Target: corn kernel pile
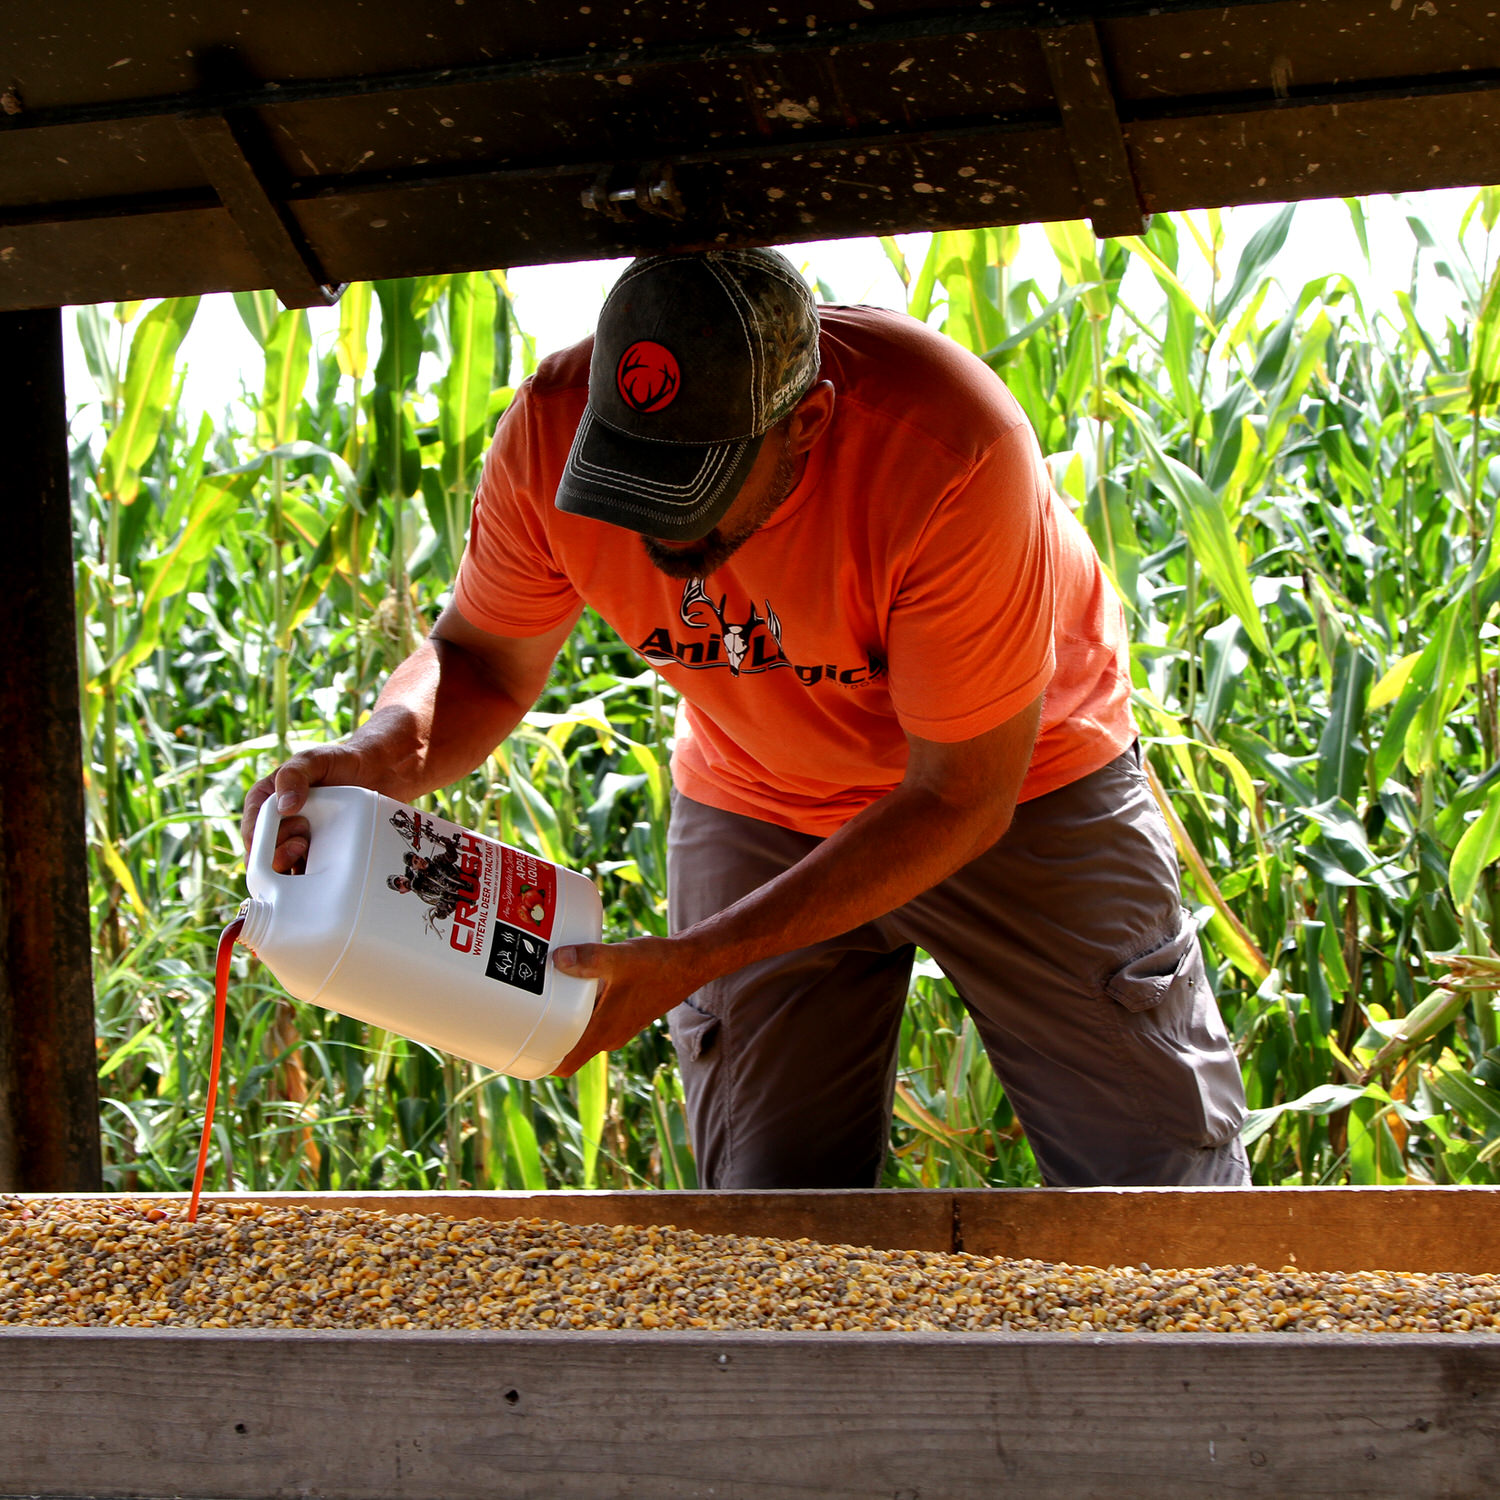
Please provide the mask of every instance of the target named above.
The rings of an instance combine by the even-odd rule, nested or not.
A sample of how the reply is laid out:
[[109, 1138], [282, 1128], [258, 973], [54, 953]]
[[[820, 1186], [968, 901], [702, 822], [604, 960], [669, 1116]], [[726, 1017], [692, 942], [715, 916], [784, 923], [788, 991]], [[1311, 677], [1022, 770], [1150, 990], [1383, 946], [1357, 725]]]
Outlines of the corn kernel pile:
[[654, 1227], [577, 1226], [539, 1219], [502, 1221], [222, 1202], [206, 1203], [196, 1224], [186, 1222], [181, 1204], [91, 1199], [25, 1201], [0, 1196], [0, 1325], [379, 1328], [1183, 1331], [1500, 1331], [1500, 1276], [1423, 1273], [1269, 1271], [1246, 1265], [1199, 1270], [1106, 1269], [935, 1252], [889, 1251]]

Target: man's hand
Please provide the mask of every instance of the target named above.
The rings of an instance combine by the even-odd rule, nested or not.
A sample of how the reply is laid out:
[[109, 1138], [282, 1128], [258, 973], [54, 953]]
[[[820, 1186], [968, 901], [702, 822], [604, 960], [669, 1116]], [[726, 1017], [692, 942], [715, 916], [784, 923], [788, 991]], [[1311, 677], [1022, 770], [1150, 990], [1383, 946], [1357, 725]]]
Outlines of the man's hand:
[[368, 785], [365, 756], [350, 746], [338, 743], [312, 747], [298, 752], [270, 774], [256, 783], [247, 796], [241, 822], [242, 841], [248, 855], [262, 804], [275, 795], [281, 816], [272, 868], [281, 873], [290, 873], [304, 864], [308, 852], [310, 829], [307, 819], [298, 816], [312, 787], [323, 785]]
[[554, 963], [560, 972], [579, 978], [599, 978], [600, 986], [593, 1015], [578, 1043], [555, 1069], [556, 1076], [569, 1077], [595, 1054], [616, 1049], [695, 992], [709, 977], [690, 959], [686, 945], [670, 939], [647, 937], [611, 944], [583, 944], [560, 948], [554, 953]]

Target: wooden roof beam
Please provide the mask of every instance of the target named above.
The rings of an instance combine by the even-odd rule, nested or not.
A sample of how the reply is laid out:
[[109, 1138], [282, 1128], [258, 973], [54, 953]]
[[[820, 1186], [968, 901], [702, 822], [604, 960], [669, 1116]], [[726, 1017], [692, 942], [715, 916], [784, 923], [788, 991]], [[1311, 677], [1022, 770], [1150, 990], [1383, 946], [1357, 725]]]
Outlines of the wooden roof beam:
[[287, 208], [273, 198], [246, 148], [251, 122], [232, 119], [221, 111], [204, 111], [180, 115], [178, 124], [224, 208], [285, 307], [332, 306], [344, 288], [328, 282]]
[[831, 57], [852, 49], [1051, 28], [1068, 31], [1076, 22], [1092, 28], [1094, 15], [1107, 20], [1181, 12], [1189, 14], [1264, 4], [1266, 0], [1137, 0], [1021, 0], [1005, 3], [983, 0], [980, 9], [961, 2], [953, 8], [889, 16], [874, 14], [854, 21], [722, 37], [709, 41], [656, 41], [382, 73], [260, 79], [246, 77], [227, 48], [218, 54], [219, 77], [199, 91], [33, 108], [19, 91], [10, 94], [15, 106], [0, 108], [0, 134], [90, 124], [103, 125], [178, 115], [191, 110], [260, 110], [460, 87], [587, 78], [604, 69], [637, 73], [706, 64], [723, 65], [764, 62], [801, 56]]
[[1082, 208], [1099, 238], [1142, 234], [1150, 218], [1139, 192], [1105, 63], [1103, 45], [1092, 20], [1040, 31], [1038, 35], [1059, 108], [1062, 126], [1078, 180]]

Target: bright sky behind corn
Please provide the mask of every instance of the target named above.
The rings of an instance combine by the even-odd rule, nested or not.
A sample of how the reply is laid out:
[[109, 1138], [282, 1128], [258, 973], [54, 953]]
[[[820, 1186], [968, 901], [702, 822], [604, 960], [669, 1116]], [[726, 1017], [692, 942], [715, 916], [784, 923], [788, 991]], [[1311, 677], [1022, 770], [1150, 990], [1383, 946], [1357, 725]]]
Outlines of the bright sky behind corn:
[[[1371, 315], [1377, 307], [1396, 317], [1395, 292], [1411, 289], [1416, 242], [1406, 222], [1408, 215], [1422, 218], [1440, 245], [1456, 244], [1461, 217], [1475, 195], [1471, 188], [1364, 200], [1370, 254], [1367, 262], [1343, 200], [1315, 200], [1299, 204], [1285, 247], [1273, 267], [1289, 303], [1311, 278], [1333, 273], [1349, 275]], [[206, 297], [180, 352], [191, 377], [185, 384], [182, 403], [190, 420], [204, 410], [238, 424], [254, 422], [239, 400], [242, 390], [259, 391], [263, 369], [261, 353], [227, 294]], [[519, 321], [542, 355], [589, 335], [607, 290], [626, 263], [625, 259], [518, 268], [508, 274]], [[782, 246], [783, 251], [811, 278], [818, 278], [838, 301], [904, 308], [906, 299], [899, 276], [877, 238]], [[1026, 227], [1015, 275], [1036, 278], [1045, 289], [1057, 286], [1058, 266], [1040, 226]], [[1454, 289], [1435, 272], [1432, 252], [1420, 257], [1420, 304], [1425, 319], [1455, 315], [1460, 305]], [[1281, 205], [1263, 205], [1225, 210], [1228, 240], [1222, 265], [1231, 271], [1245, 242]], [[95, 401], [95, 394], [70, 317], [65, 317], [67, 376], [71, 406]], [[1122, 291], [1123, 299], [1143, 317], [1159, 307], [1161, 296], [1146, 266], [1133, 261]], [[1178, 272], [1190, 288], [1207, 297], [1208, 271], [1185, 234]], [[337, 309], [314, 309], [310, 315], [318, 350], [325, 350], [337, 335]], [[931, 236], [916, 234], [897, 237], [914, 277], [920, 266]], [[97, 407], [77, 413], [73, 428], [75, 439], [98, 430]]]

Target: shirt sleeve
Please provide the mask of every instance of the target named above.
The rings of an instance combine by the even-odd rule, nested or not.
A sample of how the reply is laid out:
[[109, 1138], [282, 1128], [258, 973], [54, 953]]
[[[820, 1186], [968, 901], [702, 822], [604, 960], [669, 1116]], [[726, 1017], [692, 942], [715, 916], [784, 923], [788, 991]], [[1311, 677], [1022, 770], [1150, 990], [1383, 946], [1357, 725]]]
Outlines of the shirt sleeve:
[[1010, 428], [938, 502], [909, 557], [893, 601], [887, 637], [891, 697], [902, 729], [923, 738], [948, 743], [970, 738], [1003, 724], [1042, 694], [1054, 673], [1054, 568], [1050, 522], [1051, 484], [1030, 428], [1022, 422]]
[[546, 522], [552, 510], [557, 482], [575, 427], [559, 421], [550, 437], [544, 431], [536, 398], [528, 382], [519, 391], [502, 417], [485, 458], [472, 509], [467, 546], [459, 567], [454, 596], [458, 609], [471, 622], [492, 633], [522, 637], [541, 635], [561, 625], [580, 608], [580, 597], [554, 557]]

